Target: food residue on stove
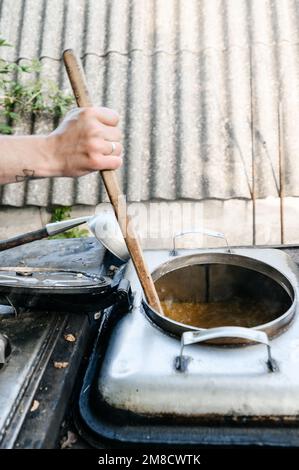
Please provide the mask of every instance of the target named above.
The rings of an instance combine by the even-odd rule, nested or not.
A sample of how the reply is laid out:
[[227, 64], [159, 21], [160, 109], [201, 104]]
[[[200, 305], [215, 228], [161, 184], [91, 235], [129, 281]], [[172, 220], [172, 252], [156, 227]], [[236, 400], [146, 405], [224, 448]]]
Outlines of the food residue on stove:
[[69, 362], [58, 361], [54, 361], [54, 367], [57, 369], [63, 369], [68, 367], [69, 363]]
[[228, 301], [221, 301], [204, 303], [204, 302], [195, 303], [189, 302], [175, 302], [171, 300], [160, 301], [165, 316], [178, 322], [200, 328], [210, 328], [224, 326], [230, 326], [253, 327], [267, 323], [273, 320], [282, 314], [279, 309], [277, 304], [255, 299], [234, 298]]
[[76, 341], [76, 337], [72, 334], [69, 333], [64, 335], [64, 339], [69, 342], [74, 342]]

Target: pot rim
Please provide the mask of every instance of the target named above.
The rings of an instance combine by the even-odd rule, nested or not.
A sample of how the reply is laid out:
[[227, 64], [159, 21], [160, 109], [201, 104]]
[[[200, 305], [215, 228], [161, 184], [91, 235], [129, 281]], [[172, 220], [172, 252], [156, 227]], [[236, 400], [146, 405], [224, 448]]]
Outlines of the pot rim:
[[[293, 282], [289, 277], [277, 268], [266, 262], [249, 256], [232, 253], [220, 252], [213, 252], [209, 251], [176, 257], [175, 259], [171, 259], [158, 266], [152, 273], [152, 277], [154, 282], [170, 272], [192, 265], [209, 264], [226, 264], [234, 266], [238, 266], [248, 270], [255, 271], [269, 277], [283, 288], [290, 298], [292, 302], [288, 310], [273, 320], [269, 322], [249, 328], [250, 329], [264, 331], [272, 337], [277, 335], [281, 332], [285, 330], [286, 326], [291, 322], [295, 314], [297, 301], [297, 292]], [[157, 326], [167, 333], [174, 334], [179, 337], [184, 331], [206, 331], [206, 328], [201, 328], [178, 322], [166, 316], [162, 315], [150, 306], [143, 296], [142, 302], [146, 308], [144, 309], [147, 317]], [[246, 265], [246, 263], [253, 264], [257, 264], [277, 274], [287, 283], [289, 288], [282, 282], [273, 277], [266, 272], [258, 270]], [[241, 261], [241, 264], [230, 262], [228, 263], [224, 260], [237, 261]], [[211, 256], [216, 259], [212, 261], [207, 261], [206, 258]], [[188, 260], [196, 260], [196, 262], [188, 263]], [[167, 326], [172, 326], [173, 328], [168, 329]], [[170, 266], [172, 269], [165, 269]], [[156, 274], [162, 271], [159, 276]], [[151, 315], [147, 314], [151, 311]], [[271, 332], [275, 329], [274, 333]]]

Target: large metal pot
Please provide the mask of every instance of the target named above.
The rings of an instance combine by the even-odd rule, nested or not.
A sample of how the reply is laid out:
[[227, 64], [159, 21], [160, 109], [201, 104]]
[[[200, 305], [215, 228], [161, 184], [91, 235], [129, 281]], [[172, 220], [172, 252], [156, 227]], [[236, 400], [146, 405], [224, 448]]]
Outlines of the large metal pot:
[[284, 331], [290, 323], [295, 313], [297, 297], [296, 289], [292, 281], [276, 268], [260, 260], [246, 256], [228, 252], [204, 252], [185, 256], [179, 256], [166, 262], [153, 271], [152, 275], [159, 297], [162, 302], [170, 299], [176, 302], [194, 302], [229, 301], [236, 296], [246, 299], [261, 299], [268, 302], [275, 312], [275, 318], [266, 323], [255, 325], [251, 328], [219, 324], [212, 328], [206, 329], [178, 322], [155, 311], [143, 299], [143, 307], [148, 318], [157, 326], [169, 334], [181, 337], [182, 348], [188, 344], [205, 341], [213, 344], [232, 345], [248, 344], [259, 342], [269, 345], [269, 338], [277, 335]]

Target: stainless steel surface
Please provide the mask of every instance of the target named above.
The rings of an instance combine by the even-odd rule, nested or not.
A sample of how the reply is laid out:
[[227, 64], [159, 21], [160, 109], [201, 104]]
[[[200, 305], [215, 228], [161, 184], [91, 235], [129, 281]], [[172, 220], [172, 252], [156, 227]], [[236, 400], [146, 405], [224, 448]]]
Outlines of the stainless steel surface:
[[97, 206], [97, 213], [93, 216], [86, 216], [47, 224], [46, 227], [49, 236], [58, 234], [77, 226], [86, 223], [91, 231], [100, 242], [112, 253], [121, 260], [124, 261], [128, 260], [130, 256], [127, 249], [126, 245], [114, 212], [112, 206], [107, 204], [101, 204]]
[[74, 288], [78, 289], [86, 287], [96, 287], [103, 282], [103, 278], [95, 275], [76, 271], [66, 271], [48, 268], [45, 271], [40, 268], [25, 268], [26, 270], [19, 270], [16, 266], [14, 271], [7, 269], [7, 272], [3, 272], [4, 268], [0, 271], [0, 286], [6, 286], [19, 288], [46, 289], [51, 288], [51, 292], [56, 292], [56, 289], [63, 288]]
[[91, 216], [87, 216], [85, 217], [81, 217], [73, 219], [65, 220], [59, 222], [55, 222], [46, 224], [46, 229], [48, 233], [49, 237], [63, 232], [82, 224], [88, 222], [89, 219], [91, 219]]
[[171, 256], [178, 256], [178, 252], [177, 248], [176, 243], [177, 238], [182, 237], [185, 235], [190, 234], [202, 234], [217, 238], [220, 238], [224, 240], [226, 244], [227, 248], [227, 252], [230, 253], [232, 252], [227, 239], [224, 233], [211, 230], [203, 229], [199, 230], [186, 231], [175, 234], [173, 238], [173, 248], [170, 253]]
[[97, 211], [96, 215], [89, 220], [88, 225], [90, 229], [94, 234], [97, 239], [112, 253], [118, 258], [123, 261], [127, 261], [130, 257], [128, 250], [118, 223], [113, 209], [112, 205], [104, 204], [106, 205], [100, 205], [97, 207]]
[[49, 235], [55, 235], [82, 224], [86, 223], [91, 231], [100, 242], [112, 253], [122, 261], [126, 261], [130, 257], [122, 234], [114, 212], [112, 206], [107, 204], [101, 204], [97, 206], [97, 213], [93, 216], [86, 216], [59, 222], [50, 223], [45, 226]]
[[277, 370], [276, 364], [271, 355], [271, 348], [268, 336], [265, 332], [255, 330], [247, 328], [238, 327], [234, 327], [224, 327], [212, 328], [202, 331], [187, 331], [182, 334], [181, 339], [180, 355], [175, 358], [175, 365], [176, 369], [182, 372], [186, 372], [190, 358], [187, 356], [183, 356], [183, 352], [186, 345], [197, 344], [213, 339], [224, 338], [243, 338], [255, 343], [261, 343], [267, 346], [267, 366], [270, 372]]
[[[273, 356], [277, 362], [278, 370], [274, 373], [269, 373], [264, 358], [264, 345], [257, 344], [239, 347], [229, 347], [206, 344], [195, 344], [188, 346], [188, 355], [191, 359], [188, 364], [187, 372], [183, 374], [175, 370], [174, 361], [178, 354], [180, 343], [178, 338], [168, 335], [148, 321], [140, 306], [142, 299], [142, 293], [131, 262], [129, 262], [125, 274], [126, 278], [130, 279], [135, 296], [134, 308], [118, 322], [111, 336], [98, 379], [98, 389], [104, 400], [111, 406], [145, 415], [181, 417], [199, 419], [203, 416], [239, 417], [240, 416], [277, 417], [288, 416], [295, 419], [299, 414], [299, 377], [298, 373], [299, 355], [299, 323], [298, 306], [292, 323], [284, 333], [272, 339], [270, 344]], [[289, 256], [277, 249], [235, 249], [235, 255], [254, 258], [258, 262], [267, 264], [287, 278], [298, 295], [298, 269]], [[179, 258], [170, 258], [168, 250], [147, 252], [147, 260], [152, 272], [167, 261], [179, 262]], [[198, 257], [200, 251], [188, 251], [188, 256]], [[215, 250], [216, 254], [228, 256], [221, 250]]]
[[[278, 304], [280, 312], [274, 320], [264, 324], [255, 326], [256, 330], [264, 331], [271, 337], [276, 335], [283, 331], [292, 320], [296, 309], [297, 295], [294, 283], [283, 273], [269, 264], [245, 255], [207, 251], [209, 252], [200, 253], [174, 258], [161, 265], [153, 271], [152, 275], [161, 301], [166, 300], [192, 302], [202, 302], [222, 300], [228, 300], [236, 296], [243, 298], [260, 298]], [[201, 328], [177, 322], [153, 310], [144, 299], [143, 303], [146, 314], [154, 323], [165, 331], [179, 336], [186, 331], [201, 331]], [[240, 343], [241, 339], [233, 338], [222, 340], [223, 344]]]

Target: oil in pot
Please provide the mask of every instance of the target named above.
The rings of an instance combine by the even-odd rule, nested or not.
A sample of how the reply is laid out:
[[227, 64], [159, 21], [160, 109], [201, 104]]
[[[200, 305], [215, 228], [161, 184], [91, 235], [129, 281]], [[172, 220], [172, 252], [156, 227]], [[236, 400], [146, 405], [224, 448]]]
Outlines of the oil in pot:
[[192, 302], [180, 302], [169, 300], [165, 300], [161, 302], [164, 315], [173, 320], [178, 322], [200, 328], [210, 328], [224, 326], [238, 326], [251, 328], [263, 324], [270, 322], [279, 316], [279, 312], [280, 306], [276, 303], [271, 303], [266, 300], [256, 299], [246, 299], [236, 297], [227, 301], [203, 302], [194, 303]]

